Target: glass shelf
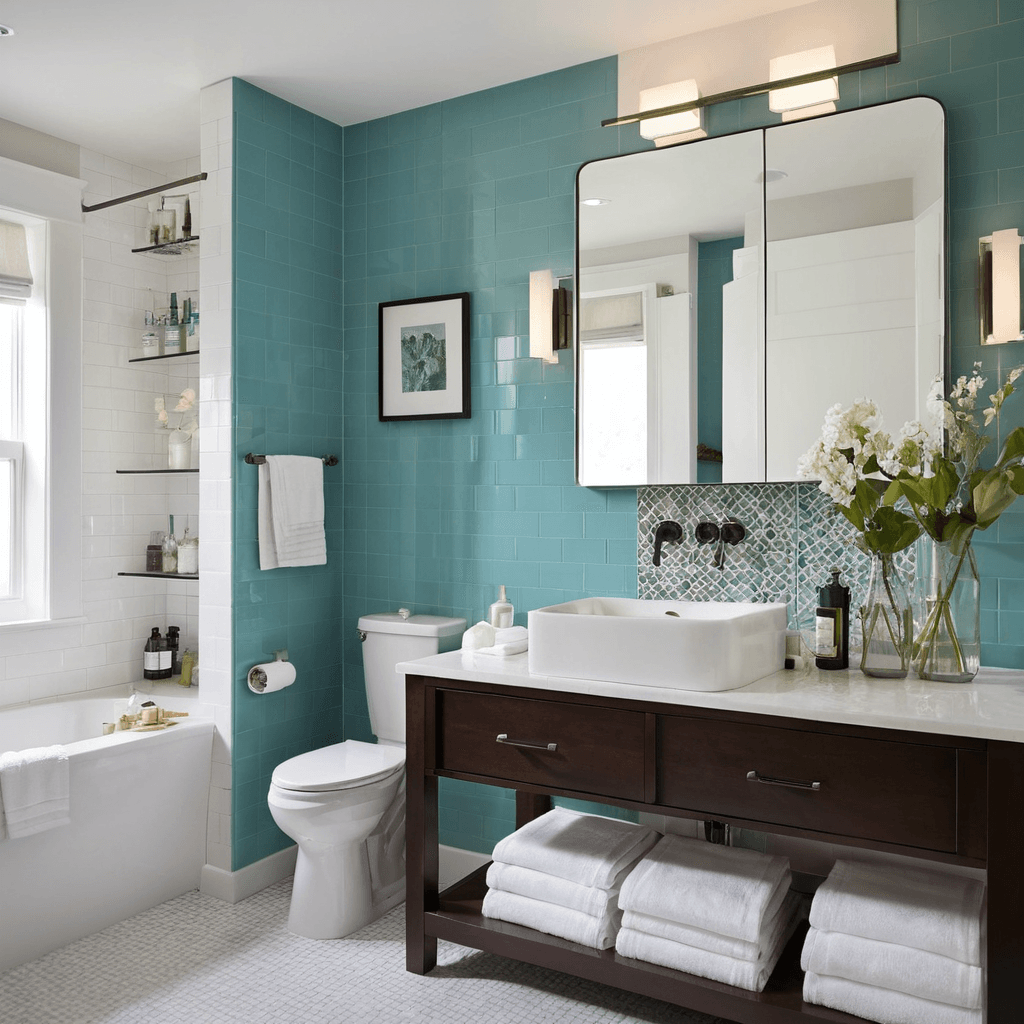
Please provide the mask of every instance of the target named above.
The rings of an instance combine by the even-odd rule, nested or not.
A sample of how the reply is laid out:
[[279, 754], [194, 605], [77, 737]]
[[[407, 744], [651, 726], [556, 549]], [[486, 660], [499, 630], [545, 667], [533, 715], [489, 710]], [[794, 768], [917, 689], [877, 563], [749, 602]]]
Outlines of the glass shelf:
[[198, 581], [199, 577], [198, 573], [192, 574], [153, 572], [118, 572], [118, 576], [142, 577], [166, 579], [173, 579], [193, 581]]
[[190, 473], [194, 474], [199, 472], [198, 468], [177, 469], [162, 468], [158, 469], [118, 469], [114, 471], [118, 474], [146, 475], [169, 474], [177, 474]]
[[171, 353], [163, 355], [153, 356], [147, 356], [131, 358], [127, 361], [131, 363], [146, 361], [162, 360], [179, 358], [186, 356], [199, 355], [199, 349], [195, 349], [179, 353]]
[[144, 253], [161, 256], [174, 256], [191, 253], [197, 249], [199, 240], [199, 235], [192, 235], [169, 242], [131, 249], [131, 253]]

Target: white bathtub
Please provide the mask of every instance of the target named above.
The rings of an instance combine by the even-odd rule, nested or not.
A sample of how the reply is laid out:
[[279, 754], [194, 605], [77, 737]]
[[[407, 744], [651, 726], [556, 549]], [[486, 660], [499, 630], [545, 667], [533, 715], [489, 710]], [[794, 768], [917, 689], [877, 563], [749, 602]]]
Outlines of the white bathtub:
[[207, 811], [214, 726], [212, 720], [190, 717], [163, 731], [102, 735], [102, 722], [115, 721], [125, 706], [125, 700], [85, 699], [0, 710], [0, 752], [61, 743], [69, 748], [71, 824], [23, 838], [0, 840], [0, 973], [199, 886], [206, 850]]

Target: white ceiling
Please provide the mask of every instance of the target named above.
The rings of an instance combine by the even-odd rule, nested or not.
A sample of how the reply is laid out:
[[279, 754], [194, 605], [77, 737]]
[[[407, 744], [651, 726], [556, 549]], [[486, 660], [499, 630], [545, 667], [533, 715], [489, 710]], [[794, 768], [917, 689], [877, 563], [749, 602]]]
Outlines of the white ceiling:
[[401, 111], [801, 4], [809, 0], [482, 0], [177, 0], [6, 0], [0, 7], [0, 22], [14, 29], [14, 36], [0, 38], [0, 117], [120, 159], [155, 168], [199, 153], [199, 91], [206, 86], [234, 75], [343, 126]]

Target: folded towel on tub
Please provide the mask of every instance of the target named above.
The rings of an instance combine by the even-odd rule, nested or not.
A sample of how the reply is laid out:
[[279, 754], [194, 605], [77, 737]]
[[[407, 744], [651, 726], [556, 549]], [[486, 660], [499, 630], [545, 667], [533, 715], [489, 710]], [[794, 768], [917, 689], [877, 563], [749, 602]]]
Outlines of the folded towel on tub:
[[594, 916], [553, 904], [497, 889], [489, 889], [482, 903], [482, 913], [484, 917], [522, 925], [594, 948], [605, 949], [614, 946], [621, 916], [618, 910], [614, 909], [600, 916]]
[[678, 835], [667, 835], [637, 865], [624, 881], [619, 900], [620, 907], [749, 942], [756, 942], [766, 918], [777, 909], [780, 889], [783, 896], [790, 886], [791, 876], [788, 858], [735, 847], [728, 847]]
[[821, 1005], [883, 1024], [983, 1024], [983, 1011], [979, 1009], [968, 1009], [852, 981], [845, 979], [819, 975], [809, 972], [804, 976], [803, 997], [805, 1002]]
[[924, 950], [975, 966], [981, 965], [981, 925], [985, 888], [983, 882], [956, 874], [914, 868], [839, 860], [826, 880], [816, 891], [810, 913], [810, 925], [822, 931], [845, 933]]
[[2, 794], [3, 814], [8, 836], [13, 839], [27, 836], [70, 823], [70, 776], [67, 750], [62, 744], [2, 753], [0, 757], [0, 790]]
[[979, 1009], [982, 1005], [984, 986], [983, 969], [927, 951], [838, 932], [824, 932], [812, 927], [805, 940], [801, 958], [801, 969], [819, 975], [827, 975], [968, 1009]]
[[577, 812], [557, 806], [496, 843], [492, 856], [494, 862], [511, 864], [551, 874], [584, 886], [609, 889], [621, 882], [622, 875], [659, 840], [660, 834], [648, 827], [625, 821]]

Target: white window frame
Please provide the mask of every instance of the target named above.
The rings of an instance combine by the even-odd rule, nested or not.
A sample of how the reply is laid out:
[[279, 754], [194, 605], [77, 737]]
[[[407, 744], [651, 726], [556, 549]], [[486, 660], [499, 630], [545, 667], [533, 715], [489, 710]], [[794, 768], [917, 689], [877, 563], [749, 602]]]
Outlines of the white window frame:
[[23, 413], [25, 446], [21, 469], [26, 504], [19, 512], [24, 533], [20, 545], [21, 594], [15, 599], [0, 602], [0, 633], [51, 624], [58, 625], [82, 616], [82, 484], [81, 455], [82, 333], [82, 181], [0, 157], [0, 217], [25, 223], [34, 282], [32, 298], [25, 304]]

